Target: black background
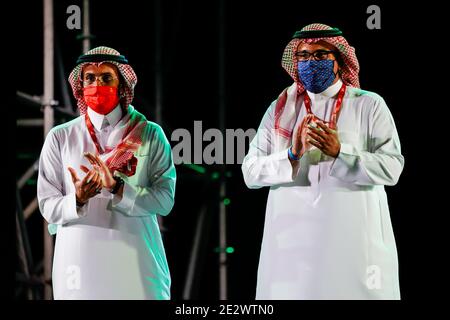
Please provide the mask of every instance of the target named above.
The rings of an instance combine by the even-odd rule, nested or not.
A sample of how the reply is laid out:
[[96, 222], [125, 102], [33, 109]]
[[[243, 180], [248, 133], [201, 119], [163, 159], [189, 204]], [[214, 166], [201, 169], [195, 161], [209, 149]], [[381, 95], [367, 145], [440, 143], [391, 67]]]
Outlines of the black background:
[[[387, 189], [393, 226], [398, 248], [402, 299], [436, 296], [435, 292], [422, 289], [437, 282], [430, 277], [444, 277], [445, 267], [431, 250], [436, 243], [432, 235], [440, 211], [430, 197], [438, 191], [430, 176], [439, 176], [437, 154], [425, 137], [426, 125], [431, 117], [429, 98], [431, 78], [423, 69], [436, 67], [422, 64], [417, 52], [429, 50], [430, 34], [418, 25], [440, 10], [438, 6], [403, 3], [361, 1], [357, 3], [322, 1], [297, 2], [293, 1], [238, 1], [226, 0], [225, 5], [226, 128], [257, 128], [266, 108], [292, 80], [281, 67], [281, 55], [292, 34], [307, 24], [317, 22], [340, 28], [349, 43], [354, 47], [361, 67], [360, 80], [362, 88], [380, 94], [386, 101], [394, 117], [400, 137], [405, 158], [405, 168], [398, 184]], [[178, 127], [193, 131], [194, 120], [203, 121], [203, 129], [218, 128], [219, 38], [218, 1], [175, 1], [163, 1], [162, 16], [163, 121], [162, 126], [169, 139], [172, 131]], [[172, 295], [174, 299], [181, 299], [196, 221], [201, 204], [206, 202], [210, 205], [208, 227], [202, 240], [204, 247], [195, 294], [196, 299], [218, 299], [218, 256], [214, 250], [218, 244], [217, 183], [183, 166], [177, 166], [178, 175], [175, 208], [165, 220], [164, 240], [172, 277]], [[133, 105], [150, 120], [154, 120], [154, 53], [155, 31], [153, 1], [91, 1], [91, 31], [95, 36], [90, 47], [102, 45], [113, 47], [128, 58], [138, 76]], [[254, 299], [256, 276], [268, 189], [250, 190], [245, 187], [239, 165], [228, 165], [227, 196], [231, 201], [227, 208], [229, 245], [235, 248], [235, 252], [229, 255], [228, 275], [229, 299]], [[43, 90], [43, 36], [42, 1], [28, 2], [27, 10], [21, 11], [20, 18], [27, 26], [18, 38], [17, 66], [19, 78], [15, 89], [39, 96]], [[73, 3], [82, 7], [81, 1], [54, 1], [55, 41], [63, 59], [66, 79], [81, 51], [81, 41], [76, 38], [81, 30], [68, 30], [66, 26], [66, 8]], [[32, 162], [32, 156], [23, 158], [20, 154], [38, 155], [43, 142], [42, 129], [16, 127], [16, 179]], [[35, 261], [42, 256], [42, 217], [36, 212], [27, 222]], [[381, 30], [368, 30], [366, 7], [375, 3], [381, 7]], [[16, 117], [40, 117], [42, 113], [15, 102]], [[25, 200], [35, 194], [35, 186], [31, 185], [21, 193]], [[427, 161], [431, 161], [432, 172], [423, 170], [424, 153]], [[60, 87], [56, 82], [55, 99], [62, 101]], [[219, 169], [215, 166], [205, 166], [208, 174]], [[432, 115], [439, 120], [444, 114]]]

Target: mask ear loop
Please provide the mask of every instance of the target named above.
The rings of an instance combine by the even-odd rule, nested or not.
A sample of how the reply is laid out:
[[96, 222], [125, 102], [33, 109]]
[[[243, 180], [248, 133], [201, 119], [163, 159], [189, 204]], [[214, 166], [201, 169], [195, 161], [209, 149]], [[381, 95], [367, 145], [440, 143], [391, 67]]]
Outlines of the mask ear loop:
[[120, 86], [119, 87], [118, 94], [120, 99], [125, 98], [126, 95], [125, 90], [125, 89], [122, 83], [118, 85]]
[[119, 69], [119, 85], [118, 90], [119, 100], [124, 116], [127, 112], [127, 110], [128, 106], [125, 106], [126, 94], [126, 86], [124, 77], [122, 75]]
[[119, 85], [118, 90], [119, 98], [122, 99], [126, 97], [125, 79], [124, 78], [121, 73], [119, 69], [118, 68], [119, 78]]
[[342, 70], [339, 64], [338, 60], [334, 60], [337, 62], [338, 62], [338, 68], [337, 72], [335, 76], [338, 75], [339, 75], [339, 79], [343, 80], [342, 79]]
[[[340, 78], [340, 68], [338, 63], [338, 69], [336, 73], [333, 72], [334, 76], [334, 79], [333, 82], [336, 78], [338, 74]], [[337, 59], [333, 60], [333, 69], [334, 67], [334, 63], [336, 62], [337, 64], [337, 60], [335, 60]]]

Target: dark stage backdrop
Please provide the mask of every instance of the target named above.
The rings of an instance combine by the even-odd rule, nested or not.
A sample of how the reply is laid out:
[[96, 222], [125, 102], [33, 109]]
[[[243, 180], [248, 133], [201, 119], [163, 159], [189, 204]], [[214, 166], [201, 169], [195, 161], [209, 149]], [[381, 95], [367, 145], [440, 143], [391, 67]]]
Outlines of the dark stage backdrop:
[[[418, 225], [427, 230], [429, 222], [420, 219], [426, 211], [422, 189], [427, 177], [419, 168], [419, 158], [414, 155], [418, 147], [424, 145], [424, 137], [416, 132], [417, 124], [421, 121], [420, 104], [416, 95], [418, 69], [415, 58], [419, 36], [405, 31], [416, 24], [418, 16], [427, 15], [423, 7], [408, 3], [394, 5], [386, 1], [363, 1], [357, 4], [344, 1], [225, 1], [225, 40], [226, 128], [257, 128], [267, 107], [292, 80], [281, 67], [281, 54], [294, 32], [309, 23], [319, 22], [340, 28], [351, 45], [355, 47], [361, 68], [360, 79], [362, 88], [380, 94], [386, 101], [395, 119], [406, 162], [403, 173], [397, 186], [387, 188], [393, 226], [398, 246], [402, 298], [410, 299], [419, 295], [418, 288], [427, 281], [421, 273], [430, 253], [423, 250], [423, 235], [417, 232]], [[169, 139], [173, 130], [184, 127], [193, 133], [194, 121], [202, 121], [203, 130], [219, 127], [218, 93], [219, 73], [219, 12], [218, 1], [190, 1], [172, 0], [162, 2], [162, 27], [160, 35], [162, 40], [163, 102], [162, 126]], [[207, 172], [203, 174], [181, 165], [176, 167], [178, 175], [175, 208], [165, 220], [164, 238], [172, 279], [172, 294], [175, 299], [181, 299], [197, 218], [202, 204], [208, 203], [207, 226], [204, 231], [194, 295], [199, 299], [218, 299], [218, 256], [216, 249], [219, 241], [217, 180], [212, 179], [219, 166], [202, 165]], [[91, 32], [95, 35], [91, 47], [103, 45], [115, 48], [129, 59], [138, 76], [134, 106], [151, 120], [155, 119], [155, 65], [155, 11], [152, 1], [91, 1]], [[227, 193], [228, 241], [234, 252], [230, 254], [228, 275], [229, 299], [253, 299], [255, 295], [256, 277], [268, 189], [250, 190], [245, 187], [239, 164], [227, 165]], [[37, 95], [43, 94], [42, 47], [43, 40], [42, 1], [32, 1], [22, 16], [29, 26], [20, 41], [26, 49], [18, 51], [20, 81], [16, 84], [18, 90]], [[55, 1], [55, 43], [62, 56], [66, 79], [81, 51], [80, 30], [68, 30], [66, 8], [73, 3], [82, 7], [82, 0]], [[32, 163], [33, 157], [38, 155], [43, 142], [42, 128], [17, 128], [17, 176]], [[35, 262], [42, 256], [42, 217], [37, 211], [27, 222]], [[369, 14], [365, 12], [370, 4], [377, 4], [381, 9], [381, 30], [369, 30], [366, 24]], [[17, 103], [16, 114], [18, 118], [40, 116], [40, 112]], [[31, 198], [35, 192], [35, 181], [31, 181], [22, 192], [23, 199]], [[62, 102], [62, 91], [56, 82], [56, 99]]]

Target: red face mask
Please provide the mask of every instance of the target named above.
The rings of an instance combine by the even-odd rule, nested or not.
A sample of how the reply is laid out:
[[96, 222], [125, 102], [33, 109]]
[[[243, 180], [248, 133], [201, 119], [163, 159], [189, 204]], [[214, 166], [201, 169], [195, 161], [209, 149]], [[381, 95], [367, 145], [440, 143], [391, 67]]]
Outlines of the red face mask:
[[119, 101], [118, 91], [117, 87], [105, 86], [89, 86], [83, 88], [84, 97], [85, 103], [97, 113], [105, 115], [109, 113], [118, 105]]

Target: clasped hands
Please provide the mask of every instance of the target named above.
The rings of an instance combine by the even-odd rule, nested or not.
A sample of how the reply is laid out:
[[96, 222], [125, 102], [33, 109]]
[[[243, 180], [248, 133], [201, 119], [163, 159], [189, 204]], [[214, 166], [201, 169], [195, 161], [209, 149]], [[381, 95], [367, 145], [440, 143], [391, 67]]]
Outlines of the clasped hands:
[[293, 142], [292, 151], [295, 155], [302, 156], [310, 147], [310, 145], [315, 146], [325, 154], [334, 158], [338, 157], [340, 150], [340, 141], [336, 130], [331, 129], [322, 121], [315, 121], [317, 127], [313, 126], [306, 116], [299, 128]]
[[79, 166], [81, 170], [86, 173], [85, 177], [82, 179], [79, 178], [76, 172], [72, 167], [67, 167], [70, 173], [76, 190], [76, 199], [78, 204], [84, 204], [91, 198], [100, 193], [103, 187], [109, 190], [114, 188], [116, 182], [113, 176], [113, 173], [99, 157], [87, 151], [84, 155], [93, 167], [90, 169], [83, 165]]

